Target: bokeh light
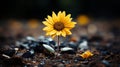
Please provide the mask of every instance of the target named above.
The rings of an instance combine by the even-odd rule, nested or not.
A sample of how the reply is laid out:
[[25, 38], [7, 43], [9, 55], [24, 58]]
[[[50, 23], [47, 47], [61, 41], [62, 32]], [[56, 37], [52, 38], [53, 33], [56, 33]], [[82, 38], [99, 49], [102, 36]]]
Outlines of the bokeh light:
[[85, 15], [80, 15], [79, 17], [78, 15], [77, 21], [79, 25], [83, 26], [87, 25], [90, 21], [89, 17]]

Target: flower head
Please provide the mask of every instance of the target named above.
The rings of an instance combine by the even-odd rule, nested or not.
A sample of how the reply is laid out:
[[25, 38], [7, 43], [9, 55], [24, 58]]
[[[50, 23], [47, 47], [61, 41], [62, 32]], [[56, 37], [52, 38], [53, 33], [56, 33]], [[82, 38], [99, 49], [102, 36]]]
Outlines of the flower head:
[[73, 28], [73, 26], [74, 28], [76, 23], [71, 20], [73, 19], [69, 17], [71, 17], [71, 14], [68, 14], [66, 17], [66, 13], [64, 10], [63, 12], [59, 11], [57, 15], [53, 12], [52, 11], [52, 16], [47, 15], [49, 16], [48, 17], [44, 19], [47, 21], [43, 21], [43, 24], [47, 26], [46, 27], [42, 29], [45, 31], [46, 31], [46, 35], [48, 35], [52, 36], [53, 39], [55, 36], [61, 36], [66, 37], [66, 35], [70, 35], [73, 34], [69, 31]]

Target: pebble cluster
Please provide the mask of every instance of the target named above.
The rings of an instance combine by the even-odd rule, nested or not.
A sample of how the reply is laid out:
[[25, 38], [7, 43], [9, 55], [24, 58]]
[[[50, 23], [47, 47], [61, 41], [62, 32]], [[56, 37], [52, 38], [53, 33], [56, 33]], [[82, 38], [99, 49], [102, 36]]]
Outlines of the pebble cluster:
[[[59, 49], [60, 47], [59, 53], [57, 53], [57, 49], [58, 47], [56, 41], [50, 38], [42, 36], [38, 37], [38, 39], [33, 38], [35, 37], [28, 36], [20, 40], [14, 41], [16, 42], [10, 45], [2, 45], [0, 48], [0, 67], [35, 67], [118, 67], [120, 66], [120, 62], [119, 57], [120, 59], [120, 53], [119, 42], [109, 41], [105, 41], [101, 38], [103, 37], [95, 36], [89, 39], [86, 37], [85, 36], [80, 38], [79, 41], [75, 41], [75, 39], [70, 38], [72, 37], [67, 38], [67, 40], [61, 43], [60, 44]], [[82, 56], [79, 56], [87, 50], [90, 50], [93, 54], [93, 55], [87, 58], [83, 58]]]

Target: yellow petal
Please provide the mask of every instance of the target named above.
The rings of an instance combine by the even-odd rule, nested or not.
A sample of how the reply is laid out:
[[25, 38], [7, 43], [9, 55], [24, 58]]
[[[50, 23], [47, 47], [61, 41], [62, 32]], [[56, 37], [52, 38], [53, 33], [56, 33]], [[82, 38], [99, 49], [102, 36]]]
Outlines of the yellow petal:
[[[69, 19], [70, 19], [71, 15], [72, 14], [69, 14], [64, 18]], [[72, 18], [71, 19], [72, 21]]]
[[59, 11], [58, 14], [58, 18], [60, 21], [61, 15], [61, 11]]
[[76, 22], [72, 22], [72, 23], [77, 24]]
[[64, 18], [64, 22], [71, 22], [72, 18], [70, 18], [71, 16], [71, 14], [69, 14]]
[[63, 29], [62, 31], [62, 36], [65, 37], [66, 37], [66, 33]]
[[93, 55], [89, 50], [85, 52], [87, 54], [91, 56]]
[[84, 53], [80, 55], [82, 58], [88, 58], [94, 55], [88, 50], [84, 52]]
[[57, 35], [55, 34], [51, 35], [52, 37], [52, 39]]
[[57, 16], [54, 11], [53, 13], [52, 11], [52, 18], [54, 22], [58, 22], [59, 21]]
[[47, 31], [46, 35], [48, 36], [49, 34]]
[[71, 22], [67, 23], [69, 24], [65, 24], [66, 29], [67, 27], [70, 28], [68, 27], [72, 28], [75, 27], [75, 23]]
[[83, 52], [80, 56], [83, 58], [88, 58], [90, 56], [84, 52], [84, 54]]
[[52, 25], [45, 21], [42, 22], [42, 23], [47, 26], [50, 27], [52, 27]]
[[64, 10], [60, 15], [59, 18], [61, 23], [62, 21], [64, 24], [65, 20], [65, 14], [66, 14]]
[[48, 15], [47, 18], [48, 16], [48, 20], [46, 17], [45, 19], [47, 22], [53, 25], [54, 23], [52, 17]]
[[58, 37], [59, 36], [61, 35], [61, 31], [59, 31], [56, 33]]
[[50, 31], [54, 29], [51, 27], [46, 27], [42, 29], [45, 31]]
[[57, 16], [53, 10], [52, 15], [52, 17], [56, 17]]
[[50, 20], [46, 18], [45, 17], [46, 22], [47, 22], [52, 25], [54, 25], [52, 24], [55, 23]]
[[65, 17], [66, 14], [64, 10], [62, 13], [63, 18], [64, 17]]
[[64, 29], [67, 35], [71, 35], [72, 34], [68, 28], [66, 28]]
[[49, 36], [50, 35], [56, 34], [57, 31], [55, 30], [53, 30], [49, 32]]

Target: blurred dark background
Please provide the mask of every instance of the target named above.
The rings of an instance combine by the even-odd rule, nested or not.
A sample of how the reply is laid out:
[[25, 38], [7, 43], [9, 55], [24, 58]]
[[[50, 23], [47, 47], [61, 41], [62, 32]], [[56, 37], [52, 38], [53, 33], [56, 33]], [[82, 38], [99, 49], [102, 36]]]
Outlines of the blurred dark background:
[[8, 19], [12, 18], [23, 19], [30, 19], [32, 18], [43, 19], [48, 15], [50, 14], [51, 16], [51, 11], [55, 11], [56, 12], [65, 10], [67, 13], [71, 13], [73, 15], [71, 16], [75, 18], [80, 14], [85, 14], [90, 16], [94, 18], [98, 18], [111, 19], [116, 19], [120, 17], [120, 4], [119, 0], [0, 0], [0, 19]]
[[[0, 0], [0, 35], [3, 36], [10, 37], [8, 36], [16, 37], [20, 34], [23, 36], [32, 35], [36, 37], [40, 35], [44, 35], [46, 33], [41, 29], [45, 26], [40, 22], [44, 21], [47, 16], [47, 15], [51, 15], [53, 10], [56, 13], [60, 11], [66, 11], [67, 15], [68, 13], [72, 15], [73, 21], [77, 22], [76, 26], [73, 30], [73, 35], [77, 36], [76, 37], [84, 35], [92, 36], [95, 34], [99, 35], [98, 34], [102, 35], [99, 33], [101, 32], [103, 36], [104, 33], [104, 36], [108, 36], [108, 32], [109, 33], [111, 37], [111, 33], [115, 36], [119, 36], [120, 30], [120, 4], [119, 0], [82, 0]], [[80, 33], [79, 29], [80, 30], [82, 31]], [[90, 33], [92, 32], [92, 35]], [[78, 31], [76, 31], [77, 29]]]

